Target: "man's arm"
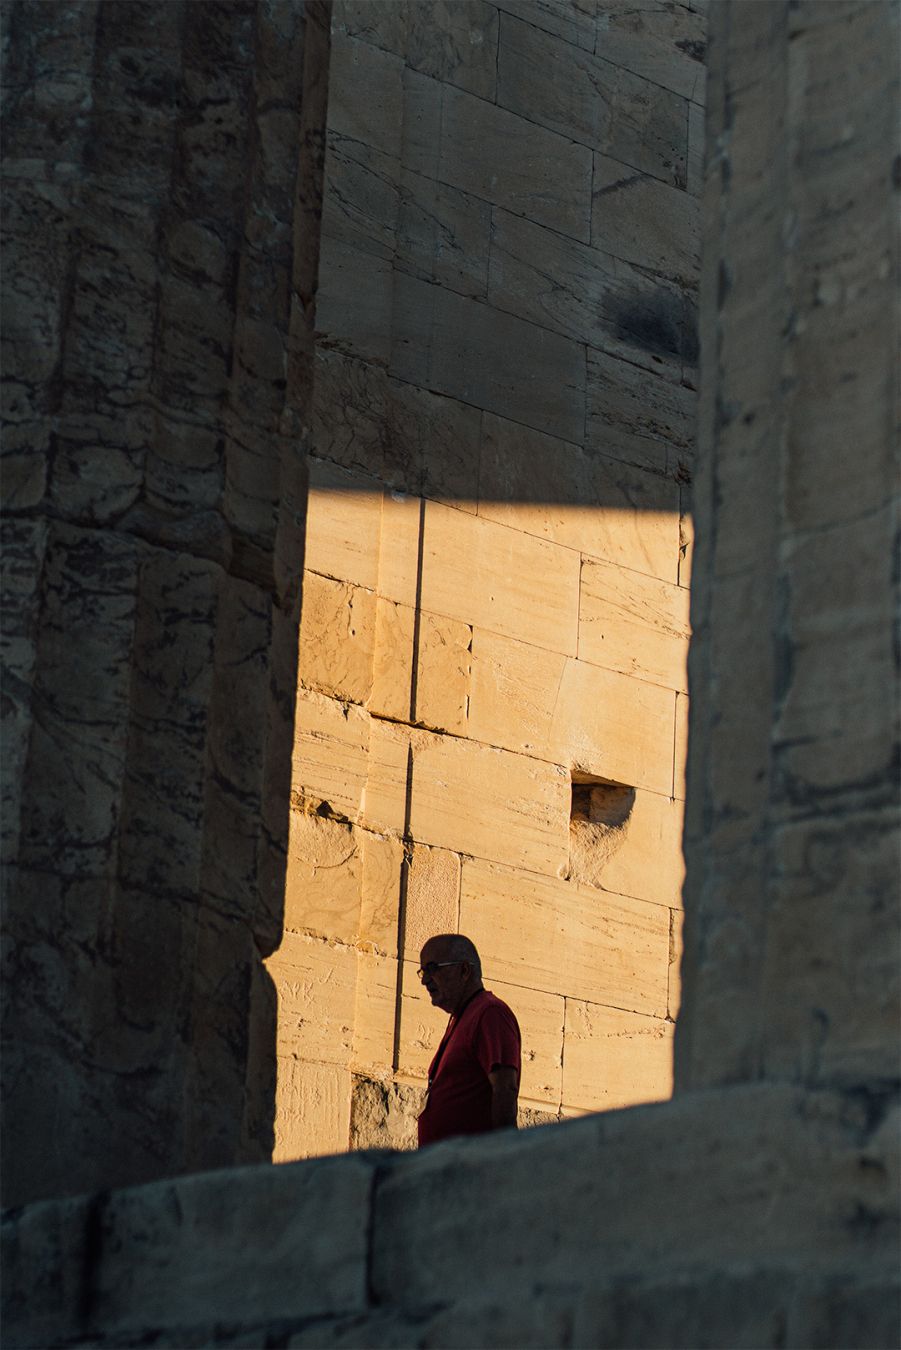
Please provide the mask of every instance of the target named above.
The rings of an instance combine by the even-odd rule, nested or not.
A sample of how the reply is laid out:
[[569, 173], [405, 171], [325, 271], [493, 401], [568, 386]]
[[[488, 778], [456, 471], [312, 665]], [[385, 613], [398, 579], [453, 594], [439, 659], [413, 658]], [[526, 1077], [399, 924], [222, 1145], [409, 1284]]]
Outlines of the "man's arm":
[[492, 1090], [491, 1111], [492, 1129], [517, 1126], [518, 1075], [516, 1069], [506, 1066], [494, 1066], [488, 1075]]

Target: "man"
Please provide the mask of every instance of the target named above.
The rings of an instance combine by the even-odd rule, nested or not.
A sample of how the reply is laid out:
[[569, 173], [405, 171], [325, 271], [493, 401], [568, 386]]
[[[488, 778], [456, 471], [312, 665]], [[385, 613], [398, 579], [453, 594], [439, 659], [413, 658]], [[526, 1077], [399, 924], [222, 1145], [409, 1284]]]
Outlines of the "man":
[[419, 1147], [451, 1136], [480, 1133], [516, 1125], [522, 1040], [516, 1018], [508, 1006], [482, 986], [480, 957], [472, 941], [461, 935], [443, 934], [429, 939], [421, 950], [419, 975], [434, 1005], [450, 1013], [448, 1026], [429, 1068], [429, 1090], [418, 1123]]

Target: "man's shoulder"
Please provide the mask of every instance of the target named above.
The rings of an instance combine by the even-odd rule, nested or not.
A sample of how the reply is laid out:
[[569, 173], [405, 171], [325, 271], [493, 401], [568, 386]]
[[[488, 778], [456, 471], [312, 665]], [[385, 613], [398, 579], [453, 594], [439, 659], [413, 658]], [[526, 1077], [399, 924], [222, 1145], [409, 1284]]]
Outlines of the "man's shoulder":
[[482, 996], [476, 1002], [474, 1023], [481, 1023], [486, 1019], [502, 1021], [511, 1025], [519, 1031], [518, 1023], [515, 1015], [509, 1005], [493, 993], [487, 989], [482, 991]]

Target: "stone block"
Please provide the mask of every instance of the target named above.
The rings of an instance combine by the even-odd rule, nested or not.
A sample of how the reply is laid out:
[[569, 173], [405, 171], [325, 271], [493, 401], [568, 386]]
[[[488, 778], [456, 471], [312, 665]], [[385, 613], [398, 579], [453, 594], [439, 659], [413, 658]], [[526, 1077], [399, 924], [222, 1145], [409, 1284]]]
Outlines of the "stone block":
[[357, 954], [354, 949], [305, 935], [285, 933], [281, 946], [265, 963], [277, 990], [279, 1006], [277, 1052], [279, 1056], [346, 1067], [350, 1060], [353, 1044], [357, 970]]
[[415, 972], [419, 964], [418, 953], [416, 959], [403, 961], [402, 982], [402, 996], [400, 1002], [398, 1032], [398, 1073], [417, 1082], [424, 1082], [427, 1078], [428, 1069], [448, 1022], [447, 1014], [432, 1006], [430, 999]]
[[469, 298], [399, 273], [395, 279], [395, 296], [390, 373], [399, 379], [457, 399], [573, 441], [581, 441], [584, 429], [585, 348], [575, 341]]
[[569, 129], [561, 135], [519, 115], [446, 85], [442, 92], [442, 136], [440, 144], [438, 176], [448, 184], [587, 243], [589, 237], [589, 208], [591, 188], [591, 150], [573, 142]]
[[705, 166], [705, 109], [703, 105], [693, 101], [689, 103], [688, 120], [687, 192], [700, 198], [703, 190]]
[[603, 154], [595, 154], [591, 241], [592, 245], [627, 261], [650, 269], [689, 287], [695, 286], [699, 270], [699, 210], [697, 198]]
[[407, 864], [404, 942], [404, 956], [418, 966], [420, 950], [428, 939], [437, 934], [457, 932], [459, 928], [461, 872], [461, 859], [456, 853], [420, 844], [413, 844]]
[[686, 775], [689, 721], [689, 700], [687, 695], [676, 693], [673, 789], [672, 796], [684, 802], [686, 794]]
[[673, 1025], [666, 1021], [596, 1004], [566, 999], [565, 1061], [563, 1083], [564, 1101], [589, 1109], [605, 1110], [665, 1099], [672, 1095]]
[[303, 800], [317, 805], [326, 803], [333, 812], [355, 821], [361, 807], [363, 791], [367, 780], [370, 731], [370, 715], [354, 705], [348, 705], [309, 690], [301, 690], [297, 704], [293, 761], [293, 790]]
[[399, 903], [404, 846], [398, 838], [364, 831], [362, 835], [362, 887], [360, 929], [360, 943], [372, 950], [393, 955], [397, 954]]
[[682, 844], [683, 803], [655, 793], [638, 790], [629, 815], [626, 836], [620, 848], [607, 859], [602, 874], [603, 887], [615, 893], [673, 908], [682, 908], [682, 885], [685, 874]]
[[491, 103], [495, 100], [498, 32], [498, 14], [495, 5], [478, 0], [413, 0], [404, 5], [408, 25], [405, 53], [408, 66], [442, 82], [457, 86]]
[[522, 1064], [520, 1096], [524, 1103], [547, 1103], [559, 1107], [561, 1098], [564, 1022], [564, 999], [558, 995], [506, 984], [495, 979], [489, 968], [485, 973], [485, 985], [512, 1009], [520, 1026], [522, 1041]]
[[669, 582], [586, 558], [583, 564], [580, 600], [579, 655], [581, 660], [683, 693], [687, 692], [687, 666], [689, 630], [689, 591]]
[[290, 813], [287, 869], [285, 887], [284, 927], [287, 932], [306, 932], [348, 943], [355, 942], [361, 931], [361, 900], [363, 885], [365, 835], [351, 825], [293, 808]]
[[591, 52], [595, 50], [597, 0], [497, 0], [497, 6], [499, 10], [532, 24], [543, 32], [560, 38], [578, 48]]
[[377, 590], [381, 517], [381, 491], [371, 481], [322, 460], [310, 459], [310, 491], [307, 520], [304, 562], [307, 569], [338, 580], [348, 581], [371, 590]]
[[424, 611], [420, 614], [417, 676], [415, 696], [415, 721], [430, 728], [460, 735], [466, 735], [468, 716], [471, 662], [472, 627], [455, 619], [447, 619]]
[[[387, 477], [390, 482], [407, 477], [411, 490], [422, 493], [433, 499], [446, 499], [459, 509], [475, 510], [478, 495], [479, 453], [481, 415], [480, 409], [433, 391], [392, 379], [389, 383], [391, 418], [390, 445], [386, 451]], [[403, 469], [404, 464], [411, 466], [409, 473]]]
[[381, 1082], [359, 1076], [354, 1076], [351, 1109], [351, 1149], [379, 1148], [409, 1151], [418, 1147], [416, 1122], [423, 1105], [423, 1090], [416, 1086], [391, 1082]]
[[301, 684], [336, 698], [362, 704], [367, 702], [371, 689], [376, 620], [376, 595], [371, 591], [307, 571], [303, 580], [298, 675]]
[[533, 876], [466, 858], [463, 862], [459, 928], [475, 941], [487, 972], [514, 985], [627, 1009], [660, 1018], [667, 1013], [667, 973], [670, 945], [670, 916], [664, 908], [559, 880]]
[[476, 628], [474, 634], [469, 732], [478, 740], [546, 760], [604, 779], [669, 795], [672, 791], [674, 695], [664, 688], [571, 658], [562, 658]]
[[324, 235], [321, 244], [316, 310], [317, 337], [321, 344], [351, 356], [385, 365], [390, 358], [392, 302], [395, 280], [391, 260], [375, 256], [355, 245]]
[[687, 99], [626, 69], [549, 37], [531, 24], [511, 18], [502, 19], [498, 58], [498, 104], [514, 113], [668, 183], [684, 188], [687, 144]]
[[351, 245], [365, 253], [389, 262], [394, 254], [400, 207], [397, 160], [362, 141], [348, 138], [332, 131], [327, 141], [324, 177], [322, 235], [332, 240]]
[[429, 501], [426, 507], [421, 596], [423, 610], [564, 653], [575, 654], [575, 617], [579, 580], [579, 556], [573, 551], [488, 521]]
[[492, 210], [488, 203], [438, 181], [409, 171], [404, 173], [401, 182], [401, 202], [397, 235], [396, 261], [399, 268], [427, 282], [444, 286], [462, 295], [485, 297], [487, 289]]
[[690, 310], [684, 289], [613, 256], [495, 207], [487, 291], [489, 303], [514, 315], [661, 375], [677, 384], [681, 381], [683, 360], [696, 355], [696, 335], [687, 328]]
[[556, 439], [511, 421], [486, 414], [483, 423], [479, 515], [498, 523], [624, 567], [673, 581], [677, 580], [679, 489], [659, 474], [667, 451], [662, 442], [654, 442], [655, 472], [620, 461], [616, 455], [629, 452], [610, 440], [614, 453], [610, 456]]
[[361, 820], [368, 829], [378, 832], [390, 832], [396, 835], [406, 834], [409, 820], [412, 774], [411, 755], [417, 743], [406, 726], [372, 718], [370, 723], [365, 790], [361, 804]]
[[37, 617], [40, 601], [40, 587], [48, 529], [46, 521], [15, 521], [8, 519], [2, 523], [2, 604], [4, 620], [0, 646], [3, 664], [5, 689], [2, 707], [2, 729], [4, 749], [0, 770], [2, 781], [2, 854], [4, 863], [12, 861], [17, 852], [23, 779], [30, 735], [32, 690], [37, 656]]
[[[602, 352], [589, 350], [587, 368], [587, 439], [592, 449], [610, 457], [659, 471], [662, 467], [675, 478], [679, 464], [693, 454], [697, 395], [694, 390]], [[665, 299], [653, 313], [645, 309], [645, 341], [650, 351], [656, 347], [662, 356], [682, 359], [684, 349], [685, 302], [683, 298]], [[624, 315], [622, 321], [640, 327], [641, 321], [634, 312], [631, 319]]]
[[770, 846], [775, 874], [767, 912], [767, 942], [763, 960], [761, 1060], [767, 1072], [809, 1081], [854, 1082], [890, 1078], [897, 1068], [897, 1028], [901, 1012], [901, 976], [897, 959], [901, 930], [897, 900], [899, 812], [896, 805], [881, 813], [847, 811], [839, 817], [798, 821], [775, 831]]
[[691, 493], [690, 488], [680, 485], [679, 552], [679, 567], [678, 580], [680, 586], [690, 587], [692, 563], [694, 551], [694, 522], [691, 501]]
[[352, 1053], [350, 1063], [355, 1072], [383, 1080], [392, 1070], [395, 1060], [396, 1025], [398, 1020], [398, 966], [396, 958], [371, 952], [359, 952], [357, 964], [357, 984]]
[[413, 647], [416, 615], [413, 608], [395, 603], [378, 596], [376, 602], [372, 685], [367, 707], [374, 715], [400, 721], [411, 721], [412, 673]]
[[556, 766], [453, 737], [426, 734], [414, 747], [410, 821], [411, 834], [417, 841], [521, 867], [545, 875], [554, 875], [566, 860], [569, 811], [569, 777]]
[[681, 1003], [681, 963], [683, 943], [684, 914], [677, 910], [670, 910], [670, 938], [667, 1019], [675, 1023]]
[[400, 157], [403, 120], [403, 57], [347, 36], [338, 28], [332, 39], [329, 78], [328, 130], [352, 141], [362, 142], [394, 158]]
[[382, 494], [378, 562], [378, 594], [397, 603], [413, 606], [419, 603], [421, 534], [423, 530], [424, 504], [421, 498], [394, 491], [386, 491]]
[[706, 84], [706, 24], [704, 16], [682, 5], [662, 9], [651, 0], [636, 4], [629, 0], [602, 0], [598, 7], [596, 54], [605, 61], [632, 72], [703, 106]]
[[276, 1146], [273, 1155], [273, 1163], [284, 1163], [301, 1159], [346, 1152], [350, 1137], [351, 1075], [347, 1069], [336, 1065], [305, 1062], [291, 1056], [279, 1057], [275, 1123]]

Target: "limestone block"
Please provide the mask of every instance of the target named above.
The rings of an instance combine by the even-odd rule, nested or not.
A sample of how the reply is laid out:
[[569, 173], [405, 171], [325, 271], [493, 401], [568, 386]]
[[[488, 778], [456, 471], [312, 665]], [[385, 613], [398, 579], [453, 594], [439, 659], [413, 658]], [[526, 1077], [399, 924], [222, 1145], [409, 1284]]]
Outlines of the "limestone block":
[[583, 565], [580, 601], [579, 659], [683, 693], [687, 692], [687, 665], [689, 629], [689, 590], [659, 579], [586, 558]]
[[372, 482], [321, 460], [310, 459], [310, 488], [304, 561], [306, 569], [373, 590], [377, 589], [381, 511], [381, 492], [373, 489]]
[[48, 1346], [58, 1344], [81, 1319], [83, 1254], [80, 1248], [94, 1201], [88, 1195], [74, 1198], [27, 1205], [17, 1212], [13, 1210], [4, 1213], [2, 1229], [3, 1306], [6, 1342], [13, 1347], [36, 1345]]
[[371, 830], [378, 832], [391, 832], [398, 835], [406, 833], [409, 815], [411, 787], [411, 758], [416, 742], [407, 727], [373, 718], [370, 722], [366, 782], [360, 810], [361, 821]]
[[591, 153], [587, 147], [573, 143], [569, 129], [562, 135], [504, 109], [446, 85], [442, 92], [443, 135], [441, 141], [438, 173], [441, 180], [490, 202], [583, 241], [589, 240], [589, 201], [591, 189]]
[[303, 580], [298, 675], [301, 685], [318, 690], [336, 698], [358, 703], [366, 703], [371, 689], [376, 622], [376, 598], [374, 592], [307, 571]]
[[705, 162], [705, 110], [703, 105], [693, 101], [689, 103], [687, 177], [687, 192], [700, 198], [703, 189]]
[[397, 953], [399, 904], [404, 847], [400, 840], [391, 836], [364, 831], [362, 835], [362, 890], [359, 941], [369, 949], [393, 955]]
[[440, 0], [414, 0], [406, 5], [408, 28], [405, 52], [407, 63], [414, 69], [493, 103], [495, 98], [498, 30], [498, 15], [495, 5], [476, 0]]
[[457, 932], [459, 923], [461, 872], [461, 858], [455, 853], [414, 843], [407, 863], [405, 920], [404, 933], [404, 956], [418, 965], [420, 950], [428, 939], [436, 934]]
[[570, 658], [559, 658], [476, 628], [473, 639], [472, 689], [469, 726], [472, 737], [575, 769], [600, 778], [669, 795], [672, 791], [674, 694], [664, 688]]
[[605, 61], [633, 72], [656, 84], [703, 105], [706, 81], [705, 55], [706, 43], [706, 23], [703, 15], [681, 5], [662, 9], [650, 0], [636, 5], [630, 0], [601, 0], [598, 9], [597, 55]]
[[330, 239], [349, 244], [378, 258], [390, 260], [393, 256], [400, 204], [397, 162], [393, 156], [384, 154], [363, 141], [349, 138], [333, 131], [328, 135], [324, 175], [322, 233]]
[[[479, 516], [619, 565], [673, 581], [677, 579], [679, 489], [660, 475], [618, 460], [624, 444], [611, 442], [613, 455], [600, 454], [556, 439], [486, 413], [483, 424]], [[661, 469], [665, 446], [655, 441], [656, 469]]]
[[361, 931], [361, 897], [363, 885], [363, 834], [350, 825], [296, 809], [290, 811], [287, 873], [286, 877], [284, 927], [288, 932], [307, 932], [353, 944]]
[[356, 993], [357, 953], [351, 948], [295, 933], [285, 933], [281, 947], [265, 963], [277, 989], [279, 1006], [277, 1050], [280, 1057], [292, 1057], [306, 1061], [347, 1066], [352, 1052]]
[[698, 201], [688, 193], [641, 172], [630, 169], [615, 159], [597, 153], [595, 157], [591, 241], [593, 246], [690, 286], [694, 285], [699, 272], [699, 221]]
[[679, 530], [680, 534], [679, 553], [679, 570], [678, 579], [681, 586], [690, 587], [691, 571], [694, 548], [694, 524], [691, 503], [691, 496], [690, 489], [684, 486], [680, 486], [680, 511]]
[[549, 1103], [557, 1107], [561, 1100], [564, 1020], [564, 1000], [556, 995], [503, 983], [493, 978], [490, 971], [485, 974], [485, 986], [510, 1006], [520, 1026], [522, 1041], [522, 1066], [520, 1097], [525, 1103]]
[[377, 1082], [364, 1077], [354, 1076], [351, 1109], [351, 1149], [384, 1148], [409, 1151], [418, 1147], [416, 1122], [423, 1105], [423, 1090], [416, 1086], [390, 1082]]
[[498, 57], [498, 104], [513, 112], [604, 153], [629, 166], [684, 188], [687, 141], [687, 99], [619, 66], [550, 38], [531, 24], [510, 18], [502, 21]]
[[293, 761], [293, 790], [305, 801], [328, 804], [331, 810], [354, 820], [360, 809], [363, 791], [367, 779], [370, 726], [369, 714], [354, 705], [348, 705], [309, 690], [301, 690], [297, 704]]
[[627, 835], [621, 847], [606, 862], [602, 875], [603, 887], [613, 892], [673, 908], [682, 908], [682, 885], [685, 873], [682, 844], [683, 803], [655, 793], [637, 790], [629, 817]]
[[474, 739], [538, 758], [551, 758], [550, 745], [551, 718], [568, 659], [560, 654], [475, 628], [473, 635], [469, 733]]
[[596, 0], [497, 0], [498, 9], [532, 24], [537, 28], [589, 52], [594, 51], [596, 39]]
[[353, 1035], [353, 1045], [350, 1063], [355, 1072], [382, 1079], [391, 1073], [395, 1060], [395, 1045], [399, 998], [397, 961], [394, 957], [368, 952], [359, 952], [357, 966], [357, 991]]
[[346, 1152], [350, 1137], [351, 1076], [348, 1070], [336, 1065], [305, 1062], [290, 1056], [279, 1057], [275, 1123], [276, 1143], [272, 1162], [285, 1163], [299, 1159]]
[[385, 491], [382, 495], [378, 563], [378, 594], [397, 603], [414, 606], [419, 602], [420, 537], [423, 529], [424, 504], [421, 498], [394, 491]]
[[762, 1061], [768, 1073], [822, 1081], [855, 1082], [890, 1075], [897, 1066], [897, 1028], [901, 1010], [901, 975], [897, 958], [901, 926], [897, 902], [899, 813], [896, 805], [880, 813], [847, 811], [838, 817], [800, 821], [777, 830], [770, 845], [776, 871], [767, 917], [768, 938], [763, 963]]
[[388, 155], [398, 157], [401, 149], [400, 139], [403, 122], [403, 61], [401, 57], [345, 35], [338, 27], [333, 37], [330, 60], [328, 118], [329, 130], [354, 141], [361, 141]]
[[553, 759], [590, 775], [668, 795], [672, 791], [674, 696], [669, 690], [570, 659], [566, 664], [551, 715], [548, 745]]
[[399, 273], [395, 276], [393, 329], [390, 373], [399, 379], [519, 421], [573, 441], [581, 441], [584, 429], [585, 349], [575, 341], [474, 300]]
[[646, 1102], [666, 1099], [672, 1095], [673, 1023], [614, 1008], [567, 999], [563, 1088], [564, 1101], [590, 1109], [607, 1110]]
[[373, 662], [371, 692], [366, 706], [374, 715], [401, 721], [411, 720], [412, 662], [416, 614], [412, 607], [399, 605], [380, 596], [376, 600]]
[[405, 47], [407, 30], [406, 7], [400, 7], [392, 0], [335, 0], [332, 22], [334, 30], [388, 51], [403, 55]]
[[686, 771], [688, 744], [689, 714], [689, 700], [685, 694], [677, 694], [675, 709], [675, 744], [673, 786], [673, 796], [684, 802], [686, 793]]
[[[369, 477], [381, 474], [389, 413], [389, 403], [386, 372], [380, 367], [342, 354], [319, 345], [316, 350], [311, 417], [311, 439], [317, 456]], [[306, 561], [310, 565], [309, 552]]]
[[467, 858], [463, 864], [459, 928], [477, 943], [486, 973], [516, 985], [615, 1006], [658, 1017], [667, 1016], [667, 974], [670, 946], [670, 916], [664, 908], [555, 879], [540, 878]]
[[452, 737], [426, 734], [414, 749], [410, 820], [411, 835], [418, 841], [552, 875], [566, 862], [569, 809], [569, 777], [557, 766]]
[[472, 637], [472, 628], [466, 623], [423, 612], [420, 616], [417, 676], [415, 698], [415, 721], [431, 728], [466, 735], [468, 717]]
[[433, 1007], [428, 995], [415, 972], [419, 964], [418, 953], [416, 959], [403, 961], [402, 988], [398, 1020], [398, 1073], [417, 1081], [426, 1081], [429, 1066], [447, 1025], [448, 1017], [442, 1010]]
[[442, 285], [464, 295], [484, 297], [487, 290], [491, 218], [491, 205], [476, 197], [422, 175], [406, 171], [401, 178], [401, 203], [398, 226], [396, 260], [400, 269], [431, 283]]
[[391, 419], [390, 443], [386, 450], [387, 476], [389, 483], [403, 477], [405, 465], [414, 466], [421, 479], [416, 481], [412, 469], [406, 476], [415, 480], [407, 486], [434, 499], [447, 499], [459, 509], [475, 510], [478, 494], [481, 413], [480, 409], [423, 388], [392, 379], [389, 383]]
[[575, 655], [574, 616], [578, 604], [579, 558], [573, 551], [436, 503], [427, 502], [422, 570], [421, 604], [424, 610], [556, 651]]
[[41, 575], [48, 530], [46, 521], [15, 521], [8, 519], [2, 522], [2, 606], [4, 619], [0, 645], [4, 675], [4, 695], [2, 703], [2, 731], [4, 750], [0, 763], [2, 782], [2, 855], [5, 863], [11, 861], [17, 852], [23, 779], [31, 726], [31, 698], [37, 654], [37, 630], [36, 615], [39, 604]]
[[[696, 395], [694, 390], [600, 352], [589, 350], [587, 369], [587, 435], [590, 445], [602, 453], [632, 463], [654, 467], [655, 455], [659, 466], [660, 448], [666, 448], [666, 470], [675, 477], [679, 461], [691, 455], [695, 436]], [[684, 301], [680, 299], [668, 312], [657, 310], [653, 317], [648, 316], [648, 344], [657, 346], [664, 355], [683, 356], [686, 346]]]
[[683, 939], [684, 914], [677, 910], [670, 910], [670, 939], [667, 1019], [672, 1022], [676, 1021], [681, 1003], [681, 963]]
[[498, 308], [606, 352], [661, 375], [677, 384], [681, 381], [683, 359], [696, 354], [696, 336], [686, 330], [689, 311], [685, 289], [613, 256], [495, 207], [493, 219], [487, 300]]
[[348, 355], [384, 364], [389, 358], [394, 275], [390, 259], [379, 258], [352, 244], [324, 235], [321, 242], [319, 279], [316, 306], [317, 336], [321, 342]]

